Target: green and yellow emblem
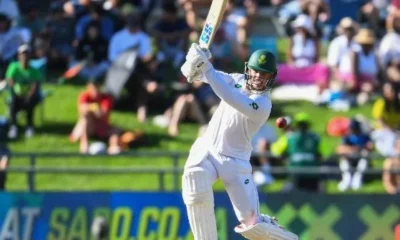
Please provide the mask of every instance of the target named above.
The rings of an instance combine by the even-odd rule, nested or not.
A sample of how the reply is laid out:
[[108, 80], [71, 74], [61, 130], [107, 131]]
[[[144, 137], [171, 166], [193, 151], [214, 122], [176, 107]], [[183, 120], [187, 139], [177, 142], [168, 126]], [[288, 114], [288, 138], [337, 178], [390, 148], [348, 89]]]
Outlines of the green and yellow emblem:
[[261, 55], [258, 59], [258, 63], [261, 65], [264, 65], [267, 61], [267, 57], [265, 55]]

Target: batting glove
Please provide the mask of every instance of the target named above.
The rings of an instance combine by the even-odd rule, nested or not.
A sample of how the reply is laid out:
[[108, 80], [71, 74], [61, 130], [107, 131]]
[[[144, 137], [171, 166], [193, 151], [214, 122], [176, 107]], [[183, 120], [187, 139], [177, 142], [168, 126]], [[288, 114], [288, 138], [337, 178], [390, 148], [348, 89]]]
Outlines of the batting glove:
[[194, 80], [198, 80], [202, 79], [203, 75], [203, 72], [209, 70], [212, 66], [210, 62], [209, 63], [209, 58], [211, 58], [211, 54], [209, 50], [200, 48], [200, 47], [197, 43], [193, 43], [188, 52], [186, 56], [186, 61], [181, 68], [181, 70], [182, 74], [186, 77], [188, 82], [193, 82]]

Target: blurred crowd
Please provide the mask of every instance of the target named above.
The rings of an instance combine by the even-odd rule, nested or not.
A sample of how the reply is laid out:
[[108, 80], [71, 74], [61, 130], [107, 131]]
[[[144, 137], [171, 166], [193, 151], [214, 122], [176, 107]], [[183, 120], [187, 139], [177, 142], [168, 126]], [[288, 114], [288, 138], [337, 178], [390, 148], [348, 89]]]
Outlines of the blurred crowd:
[[[139, 122], [149, 122], [149, 114], [153, 115], [152, 124], [166, 129], [171, 137], [179, 136], [180, 122], [189, 120], [199, 123], [199, 136], [207, 127], [208, 121], [219, 102], [209, 85], [200, 83], [188, 84], [179, 72], [188, 46], [199, 38], [211, 0], [49, 0], [44, 12], [38, 0], [0, 0], [0, 90], [7, 89], [9, 110], [7, 138], [14, 139], [19, 135], [17, 112], [26, 110], [25, 138], [35, 135], [34, 108], [47, 97], [41, 86], [54, 72], [62, 71], [64, 80], [71, 81], [78, 76], [86, 85], [78, 99], [77, 120], [69, 136], [70, 142], [79, 142], [80, 153], [94, 153], [103, 148], [110, 154], [117, 154], [143, 139], [144, 132], [117, 128], [110, 120], [112, 110], [129, 102], [129, 111], [135, 111]], [[289, 85], [305, 86], [314, 85], [317, 90], [316, 104], [338, 110], [346, 110], [373, 101], [372, 115], [373, 123], [356, 119], [346, 119], [344, 130], [334, 134], [343, 138], [342, 144], [337, 147], [338, 161], [323, 163], [338, 166], [343, 174], [338, 187], [342, 192], [349, 189], [359, 190], [363, 183], [363, 172], [371, 165], [369, 153], [376, 150], [387, 159], [384, 165], [387, 169], [399, 167], [397, 156], [399, 148], [397, 131], [400, 127], [400, 0], [360, 0], [358, 12], [354, 17], [344, 17], [333, 27], [331, 21], [333, 0], [230, 0], [220, 27], [211, 46], [212, 61], [217, 70], [243, 72], [244, 64], [251, 52], [251, 36], [257, 23], [260, 7], [267, 7], [289, 40], [285, 60], [281, 61], [278, 71], [277, 88]], [[312, 127], [306, 112], [291, 117], [292, 122], [279, 139], [274, 128], [266, 124], [253, 140], [255, 154], [273, 153], [275, 157], [258, 156], [252, 159], [253, 164], [260, 167], [255, 176], [260, 186], [272, 182], [274, 178], [269, 171], [271, 165], [287, 165], [295, 168], [321, 165], [320, 137], [311, 131]], [[287, 188], [319, 191], [323, 188], [314, 175], [301, 177], [295, 176]], [[384, 184], [389, 193], [399, 192], [400, 180], [388, 173], [384, 175]], [[102, 140], [104, 144], [90, 145], [92, 139]], [[337, 119], [333, 119], [335, 124], [342, 123]]]

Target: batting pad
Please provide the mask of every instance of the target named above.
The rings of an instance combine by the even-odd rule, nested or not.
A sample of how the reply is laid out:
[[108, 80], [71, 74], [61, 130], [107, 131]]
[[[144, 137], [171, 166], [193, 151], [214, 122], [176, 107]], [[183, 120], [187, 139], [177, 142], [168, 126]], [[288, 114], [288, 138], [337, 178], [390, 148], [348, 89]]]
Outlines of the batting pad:
[[252, 240], [298, 240], [298, 236], [294, 234], [288, 231], [287, 231], [276, 224], [264, 222], [261, 222], [254, 225], [247, 227], [245, 227], [242, 225], [235, 227], [235, 231], [243, 236], [247, 239]]
[[189, 172], [185, 172], [183, 176], [183, 185], [182, 187], [183, 191], [182, 195], [187, 208], [187, 210], [189, 221], [195, 240], [218, 240], [217, 229], [214, 211], [214, 201], [212, 189], [212, 182], [209, 174], [202, 169], [199, 168]]

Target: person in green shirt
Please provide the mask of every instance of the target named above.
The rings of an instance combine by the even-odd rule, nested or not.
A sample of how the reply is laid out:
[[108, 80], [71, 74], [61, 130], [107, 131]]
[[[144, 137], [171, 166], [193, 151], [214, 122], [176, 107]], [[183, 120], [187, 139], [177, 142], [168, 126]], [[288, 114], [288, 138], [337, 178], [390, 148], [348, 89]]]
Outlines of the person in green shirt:
[[11, 125], [7, 136], [12, 139], [16, 138], [18, 134], [17, 121], [16, 116], [18, 111], [25, 110], [27, 114], [27, 126], [25, 134], [26, 137], [32, 137], [34, 133], [34, 126], [33, 122], [34, 116], [34, 108], [40, 102], [39, 89], [39, 85], [42, 78], [40, 71], [34, 68], [29, 65], [30, 55], [30, 49], [28, 45], [21, 45], [18, 50], [18, 61], [10, 63], [7, 69], [6, 76], [10, 90], [11, 101], [10, 104], [10, 123]]
[[[319, 136], [311, 131], [310, 128], [311, 121], [309, 115], [303, 112], [299, 112], [294, 118], [294, 131], [291, 131], [279, 138], [277, 142], [272, 145], [271, 150], [274, 155], [281, 156], [286, 156], [288, 161], [288, 169], [296, 169], [310, 167], [316, 167], [320, 165], [321, 155], [320, 147], [321, 147]], [[290, 185], [290, 189], [295, 188], [298, 190], [315, 192], [319, 190], [319, 178], [312, 175], [303, 174], [299, 175], [294, 174], [291, 176], [292, 182]]]

